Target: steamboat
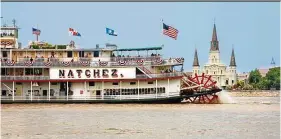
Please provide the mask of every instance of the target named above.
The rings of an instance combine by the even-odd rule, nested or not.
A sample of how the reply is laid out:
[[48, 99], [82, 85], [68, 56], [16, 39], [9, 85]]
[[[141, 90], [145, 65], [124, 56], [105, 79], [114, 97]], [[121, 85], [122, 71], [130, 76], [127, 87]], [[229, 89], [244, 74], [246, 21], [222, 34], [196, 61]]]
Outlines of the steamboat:
[[203, 103], [212, 103], [216, 101], [217, 97], [216, 92], [222, 91], [216, 85], [211, 76], [203, 74], [193, 76], [184, 72], [183, 71], [184, 58], [165, 58], [158, 53], [163, 49], [163, 45], [161, 46], [141, 48], [133, 48], [123, 49], [113, 44], [107, 44], [102, 47], [98, 45], [90, 49], [84, 49], [77, 46], [74, 41], [64, 45], [52, 45], [48, 43], [40, 41], [31, 41], [24, 49], [18, 39], [18, 33], [19, 29], [15, 24], [10, 26], [1, 26], [1, 51], [0, 55], [1, 61], [1, 103], [178, 103], [182, 102]]

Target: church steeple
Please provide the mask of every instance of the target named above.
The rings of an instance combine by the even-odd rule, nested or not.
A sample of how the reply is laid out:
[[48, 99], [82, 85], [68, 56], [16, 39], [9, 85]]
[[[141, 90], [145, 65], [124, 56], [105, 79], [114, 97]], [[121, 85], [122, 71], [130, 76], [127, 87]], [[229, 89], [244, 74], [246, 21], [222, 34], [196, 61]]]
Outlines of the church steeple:
[[234, 54], [234, 49], [232, 48], [231, 60], [230, 61], [230, 66], [236, 67], [235, 55]]
[[210, 51], [219, 51], [219, 44], [217, 36], [216, 28], [216, 24], [214, 23], [213, 31], [211, 45]]
[[273, 66], [271, 67], [275, 67], [275, 62], [273, 56], [270, 64]]
[[214, 22], [213, 32], [212, 37], [212, 41], [217, 41], [217, 39], [216, 26]]
[[197, 51], [197, 49], [195, 49], [194, 59], [193, 64], [193, 66], [200, 66], [199, 63]]

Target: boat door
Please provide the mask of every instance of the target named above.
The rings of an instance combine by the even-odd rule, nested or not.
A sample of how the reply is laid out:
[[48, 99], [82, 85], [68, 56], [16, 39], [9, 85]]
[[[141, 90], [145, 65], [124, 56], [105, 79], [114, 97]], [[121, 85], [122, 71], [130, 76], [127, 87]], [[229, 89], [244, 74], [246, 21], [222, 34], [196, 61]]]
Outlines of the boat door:
[[61, 52], [57, 52], [59, 53], [58, 57], [61, 58], [63, 58], [63, 53], [65, 52], [59, 51]]
[[101, 90], [96, 90], [96, 96], [100, 96], [101, 94]]
[[22, 90], [23, 88], [22, 83], [16, 83], [15, 88], [16, 86], [16, 96], [22, 96]]
[[72, 52], [75, 54], [73, 54], [74, 56], [74, 61], [78, 61], [78, 52], [76, 51]]
[[96, 90], [96, 98], [101, 98], [101, 90]]
[[17, 52], [13, 52], [12, 60], [15, 61], [17, 61], [17, 54], [18, 56]]
[[34, 60], [35, 58], [35, 52], [32, 51], [31, 54], [31, 56]]
[[48, 51], [44, 51], [44, 58], [47, 60], [49, 58], [48, 54], [49, 52]]
[[7, 91], [6, 90], [2, 90], [1, 96], [7, 96]]

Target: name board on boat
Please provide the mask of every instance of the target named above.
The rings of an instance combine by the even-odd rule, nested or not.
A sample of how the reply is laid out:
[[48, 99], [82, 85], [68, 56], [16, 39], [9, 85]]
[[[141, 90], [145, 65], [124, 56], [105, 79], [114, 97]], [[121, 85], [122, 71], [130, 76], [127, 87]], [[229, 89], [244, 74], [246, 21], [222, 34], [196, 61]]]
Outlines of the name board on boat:
[[50, 79], [131, 79], [136, 78], [136, 69], [134, 68], [62, 68], [51, 68], [49, 72], [50, 72]]

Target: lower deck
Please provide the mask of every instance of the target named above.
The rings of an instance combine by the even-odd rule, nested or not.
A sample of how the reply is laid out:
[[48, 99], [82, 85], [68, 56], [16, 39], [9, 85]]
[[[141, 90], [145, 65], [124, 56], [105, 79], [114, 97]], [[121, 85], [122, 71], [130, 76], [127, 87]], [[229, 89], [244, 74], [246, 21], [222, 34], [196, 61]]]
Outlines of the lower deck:
[[160, 100], [174, 97], [179, 96], [180, 88], [180, 79], [165, 79], [167, 80], [141, 81], [120, 81], [116, 82], [112, 81], [98, 81], [93, 82], [85, 81], [75, 82], [71, 81], [59, 82], [54, 82], [50, 81], [44, 82], [1, 82], [1, 99], [2, 103], [5, 102], [70, 102], [122, 102], [132, 100], [152, 101], [156, 99]]

